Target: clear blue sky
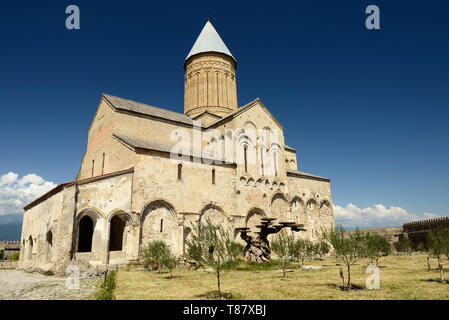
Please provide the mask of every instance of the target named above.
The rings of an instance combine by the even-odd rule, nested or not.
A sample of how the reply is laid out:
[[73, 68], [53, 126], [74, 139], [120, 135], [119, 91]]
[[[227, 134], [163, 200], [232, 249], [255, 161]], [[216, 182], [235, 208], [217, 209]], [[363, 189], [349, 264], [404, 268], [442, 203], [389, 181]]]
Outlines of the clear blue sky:
[[[19, 1], [3, 0], [0, 4], [0, 106], [1, 110], [0, 141], [0, 176], [11, 171], [23, 176], [32, 173], [56, 184], [74, 179], [86, 146], [87, 130], [103, 92], [183, 113], [183, 62], [209, 15], [213, 24], [238, 62], [237, 85], [239, 106], [259, 97], [284, 126], [287, 144], [297, 149], [300, 170], [331, 178], [333, 204], [345, 207], [349, 202], [363, 209], [378, 204], [401, 207], [409, 213], [420, 215], [427, 212], [442, 216], [448, 215], [449, 165], [449, 2], [441, 0], [417, 1], [388, 0], [352, 1], [165, 1]], [[78, 5], [81, 11], [81, 30], [65, 29], [65, 7], [71, 4]], [[370, 3], [380, 7], [381, 30], [367, 30], [365, 9]]]

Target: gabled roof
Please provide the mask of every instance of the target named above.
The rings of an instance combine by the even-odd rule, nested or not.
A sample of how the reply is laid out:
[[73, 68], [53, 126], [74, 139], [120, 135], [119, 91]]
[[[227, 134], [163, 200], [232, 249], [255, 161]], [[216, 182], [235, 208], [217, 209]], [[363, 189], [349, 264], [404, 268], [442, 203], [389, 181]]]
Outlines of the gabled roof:
[[268, 109], [260, 100], [261, 99], [257, 98], [245, 105], [230, 113], [226, 115], [222, 118], [210, 124], [208, 127], [211, 127], [231, 120], [240, 114], [248, 110], [252, 107], [258, 104], [259, 104], [272, 119], [281, 129], [283, 129], [282, 125], [281, 125]]
[[[135, 150], [136, 148], [140, 149], [151, 150], [167, 153], [171, 153], [172, 151], [173, 145], [171, 145], [150, 141], [144, 140], [123, 135], [114, 133], [113, 136], [118, 140], [123, 143], [127, 146]], [[223, 160], [219, 159], [209, 158], [203, 156], [202, 159], [207, 160], [213, 160], [215, 165], [235, 165], [235, 163], [219, 163]], [[190, 152], [192, 154], [202, 154], [201, 151], [193, 152], [191, 149]]]
[[108, 173], [102, 175], [78, 180], [74, 180], [69, 182], [65, 182], [60, 184], [39, 197], [28, 204], [23, 208], [26, 211], [33, 207], [52, 196], [58, 193], [66, 187], [74, 185], [80, 185], [89, 183], [104, 179], [134, 172], [134, 167], [131, 168], [114, 172]]
[[287, 169], [286, 168], [287, 175], [292, 175], [300, 177], [312, 178], [313, 179], [325, 181], [329, 182], [330, 180], [330, 179], [318, 176], [303, 172], [295, 170]]
[[190, 51], [185, 60], [187, 61], [191, 56], [201, 53], [208, 52], [215, 52], [222, 53], [229, 56], [236, 62], [236, 61], [227, 47], [213, 26], [210, 21], [207, 21], [201, 32]]
[[193, 119], [197, 119], [202, 116], [205, 115], [209, 115], [217, 119], [219, 119], [223, 118], [215, 114], [210, 112], [207, 110], [206, 110], [193, 117]]
[[152, 150], [163, 152], [170, 153], [171, 150], [173, 146], [156, 142], [144, 140], [114, 133], [113, 136], [130, 147], [134, 149], [136, 148]]
[[116, 109], [121, 110], [147, 115], [158, 118], [184, 124], [191, 125], [195, 123], [200, 126], [202, 126], [187, 116], [183, 114], [168, 110], [148, 105], [134, 101], [125, 99], [107, 94], [103, 93], [103, 98], [111, 105]]

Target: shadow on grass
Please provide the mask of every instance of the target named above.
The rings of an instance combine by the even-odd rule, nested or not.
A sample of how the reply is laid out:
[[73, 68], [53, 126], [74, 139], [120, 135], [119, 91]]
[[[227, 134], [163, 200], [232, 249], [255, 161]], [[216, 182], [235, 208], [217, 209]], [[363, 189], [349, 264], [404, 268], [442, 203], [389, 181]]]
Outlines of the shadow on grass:
[[179, 275], [180, 276], [176, 275], [168, 276], [170, 275], [166, 276], [165, 275], [164, 279], [171, 280], [173, 280], [185, 278], [185, 276]]
[[443, 282], [439, 281], [441, 280], [437, 278], [431, 278], [429, 279], [422, 279], [419, 281], [426, 282], [435, 282], [445, 284], [449, 284], [449, 280], [443, 280]]
[[[218, 291], [214, 290], [216, 291], [211, 291], [201, 294], [195, 295], [194, 297], [202, 299], [219, 300]], [[227, 300], [240, 299], [240, 296], [229, 292], [222, 292], [221, 296], [221, 300]]]
[[355, 284], [351, 284], [351, 290], [345, 290], [341, 285], [333, 284], [327, 284], [327, 286], [333, 289], [339, 289], [341, 291], [347, 291], [345, 292], [354, 291], [364, 291], [366, 289], [365, 286], [363, 286]]

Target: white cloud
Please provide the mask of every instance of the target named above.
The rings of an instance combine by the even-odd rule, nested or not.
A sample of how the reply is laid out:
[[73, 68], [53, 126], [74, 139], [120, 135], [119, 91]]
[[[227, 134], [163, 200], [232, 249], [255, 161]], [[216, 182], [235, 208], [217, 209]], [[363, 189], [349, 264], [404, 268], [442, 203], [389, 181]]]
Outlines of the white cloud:
[[381, 204], [377, 204], [373, 207], [359, 208], [350, 202], [345, 208], [337, 205], [333, 205], [335, 220], [335, 224], [341, 224], [344, 228], [367, 227], [390, 226], [400, 226], [406, 222], [427, 219], [438, 217], [438, 215], [431, 213], [426, 213], [419, 215], [413, 213], [409, 213], [404, 209], [400, 207], [391, 206], [388, 208]]
[[56, 186], [53, 182], [46, 181], [41, 177], [35, 174], [28, 174], [19, 179], [19, 175], [10, 171], [9, 173], [5, 174], [0, 177], [0, 215], [15, 214], [19, 214], [23, 212], [23, 206], [24, 206]]
[[0, 186], [9, 185], [17, 181], [18, 175], [18, 174], [12, 172], [8, 172], [10, 173], [1, 176], [0, 179]]

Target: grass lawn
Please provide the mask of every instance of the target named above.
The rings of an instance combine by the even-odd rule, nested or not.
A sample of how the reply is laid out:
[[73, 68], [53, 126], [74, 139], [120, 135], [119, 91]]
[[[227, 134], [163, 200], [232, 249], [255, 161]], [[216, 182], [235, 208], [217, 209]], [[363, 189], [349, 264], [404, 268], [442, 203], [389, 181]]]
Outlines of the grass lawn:
[[[369, 275], [365, 273], [368, 260], [364, 258], [352, 267], [351, 277], [353, 284], [361, 288], [350, 292], [341, 291], [338, 286], [341, 282], [338, 271], [340, 267], [333, 258], [327, 258], [322, 261], [305, 262], [305, 265], [318, 266], [323, 268], [314, 270], [302, 270], [298, 264], [283, 278], [280, 270], [248, 271], [233, 270], [222, 274], [222, 292], [231, 294], [234, 299], [304, 299], [308, 300], [329, 299], [449, 299], [449, 282], [440, 283], [436, 259], [431, 259], [432, 270], [427, 271], [426, 255], [413, 255], [411, 256], [392, 256], [381, 258], [379, 262], [380, 268], [380, 290], [369, 290], [365, 288], [365, 281]], [[168, 273], [158, 273], [154, 271], [128, 271], [124, 269], [117, 273], [117, 286], [114, 292], [117, 299], [160, 299], [164, 300], [177, 299], [206, 299], [211, 298], [216, 290], [216, 279], [213, 275], [203, 271], [181, 270], [173, 275], [179, 274], [179, 278], [169, 279]], [[449, 268], [445, 268], [445, 277], [449, 278]], [[449, 265], [449, 261], [443, 260], [445, 267]]]

